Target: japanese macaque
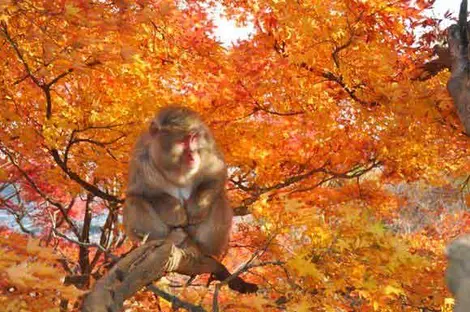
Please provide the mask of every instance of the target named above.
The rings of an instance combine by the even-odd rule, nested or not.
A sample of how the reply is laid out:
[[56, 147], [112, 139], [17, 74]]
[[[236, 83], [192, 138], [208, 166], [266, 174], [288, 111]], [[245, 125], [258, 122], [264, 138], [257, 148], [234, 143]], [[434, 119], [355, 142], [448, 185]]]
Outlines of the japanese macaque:
[[224, 186], [226, 178], [226, 166], [221, 153], [218, 149], [210, 131], [196, 112], [183, 107], [168, 107], [161, 110], [151, 122], [148, 130], [140, 136], [136, 144], [131, 158], [127, 196], [123, 214], [124, 226], [129, 237], [138, 240], [152, 240], [165, 239], [173, 230], [184, 231], [205, 255], [218, 256], [225, 250], [228, 244], [233, 213], [227, 202]]

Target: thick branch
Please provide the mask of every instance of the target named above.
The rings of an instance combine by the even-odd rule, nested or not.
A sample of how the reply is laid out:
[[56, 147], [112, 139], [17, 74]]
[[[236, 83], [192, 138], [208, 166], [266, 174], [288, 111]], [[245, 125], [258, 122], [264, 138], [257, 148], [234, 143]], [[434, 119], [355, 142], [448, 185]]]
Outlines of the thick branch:
[[[211, 273], [219, 280], [225, 280], [231, 275], [224, 266], [213, 258], [205, 256], [199, 252], [198, 248], [182, 230], [174, 230], [166, 240], [151, 241], [133, 250], [123, 258], [98, 282], [85, 300], [82, 308], [82, 312], [112, 312], [121, 311], [124, 300], [130, 297], [137, 291], [163, 276], [167, 272], [175, 272], [187, 275], [195, 275], [205, 273]], [[254, 292], [258, 289], [256, 285], [244, 282], [241, 278], [235, 277], [228, 284], [230, 288], [240, 292]]]
[[467, 0], [462, 0], [460, 7], [458, 25], [460, 29], [460, 34], [461, 44], [463, 47], [465, 53], [468, 49], [468, 45], [469, 43], [467, 31], [467, 21], [468, 9]]

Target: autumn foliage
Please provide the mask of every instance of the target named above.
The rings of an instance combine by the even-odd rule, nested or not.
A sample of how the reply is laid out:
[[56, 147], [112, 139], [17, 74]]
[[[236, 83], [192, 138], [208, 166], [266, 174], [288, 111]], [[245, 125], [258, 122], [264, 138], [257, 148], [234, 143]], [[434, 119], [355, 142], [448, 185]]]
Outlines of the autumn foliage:
[[[442, 249], [451, 238], [470, 230], [469, 204], [470, 140], [463, 132], [445, 85], [450, 73], [445, 69], [425, 79], [417, 79], [423, 64], [432, 58], [432, 45], [440, 39], [440, 21], [427, 17], [433, 1], [346, 0], [330, 1], [195, 1], [147, 0], [125, 1], [37, 0], [0, 2], [0, 213], [11, 216], [12, 224], [2, 224], [0, 259], [0, 311], [54, 311], [77, 310], [83, 293], [108, 269], [114, 258], [132, 247], [123, 235], [120, 217], [126, 183], [129, 152], [134, 141], [158, 108], [170, 104], [182, 104], [197, 110], [211, 127], [230, 167], [227, 189], [236, 216], [230, 251], [222, 261], [232, 272], [250, 260], [250, 267], [242, 277], [261, 286], [257, 294], [241, 295], [224, 287], [217, 298], [221, 311], [362, 311], [449, 311], [452, 301], [442, 279], [446, 264]], [[171, 275], [157, 282], [156, 286], [185, 301], [212, 310], [214, 287], [204, 275], [187, 284], [188, 277]], [[221, 9], [233, 21], [255, 25], [253, 35], [227, 48], [214, 39], [213, 13]], [[171, 310], [171, 304], [144, 290], [125, 304], [132, 311]]]

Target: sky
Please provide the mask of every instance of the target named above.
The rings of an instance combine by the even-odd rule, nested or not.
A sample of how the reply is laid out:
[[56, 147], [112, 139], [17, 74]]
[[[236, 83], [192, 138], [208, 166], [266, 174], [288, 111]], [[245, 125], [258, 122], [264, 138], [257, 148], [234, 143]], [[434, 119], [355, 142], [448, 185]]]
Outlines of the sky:
[[[254, 31], [253, 25], [248, 25], [244, 27], [238, 27], [234, 21], [228, 20], [219, 16], [220, 12], [219, 9], [214, 12], [214, 20], [216, 27], [215, 33], [215, 37], [221, 42], [224, 47], [229, 47], [233, 44], [235, 44], [237, 40], [243, 40], [248, 38]], [[435, 0], [434, 7], [430, 13], [432, 17], [442, 18], [447, 10], [449, 10], [454, 13], [454, 16], [457, 16], [461, 0]]]

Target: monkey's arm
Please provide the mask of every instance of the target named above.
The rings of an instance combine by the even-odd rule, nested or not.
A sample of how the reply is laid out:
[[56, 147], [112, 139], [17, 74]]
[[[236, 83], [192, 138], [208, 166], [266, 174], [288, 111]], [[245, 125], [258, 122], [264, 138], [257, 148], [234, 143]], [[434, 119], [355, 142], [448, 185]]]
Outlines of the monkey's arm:
[[148, 199], [151, 204], [153, 209], [166, 225], [174, 227], [178, 227], [187, 225], [188, 220], [187, 213], [185, 209], [184, 205], [180, 200], [176, 198], [171, 195], [165, 193], [161, 193]]
[[[147, 210], [151, 210], [151, 214], [154, 214], [156, 218], [160, 219], [165, 225], [172, 227], [185, 226], [187, 223], [187, 214], [183, 204], [176, 198], [166, 193], [162, 193], [150, 197], [139, 195], [129, 194], [127, 197], [127, 202], [132, 202], [132, 205], [136, 211], [134, 212], [141, 214]], [[144, 222], [146, 220], [140, 220]]]
[[198, 224], [206, 219], [214, 203], [222, 193], [224, 189], [224, 181], [220, 179], [212, 179], [200, 183], [193, 193], [188, 201], [188, 205], [187, 209], [188, 215], [188, 220], [189, 224]]

